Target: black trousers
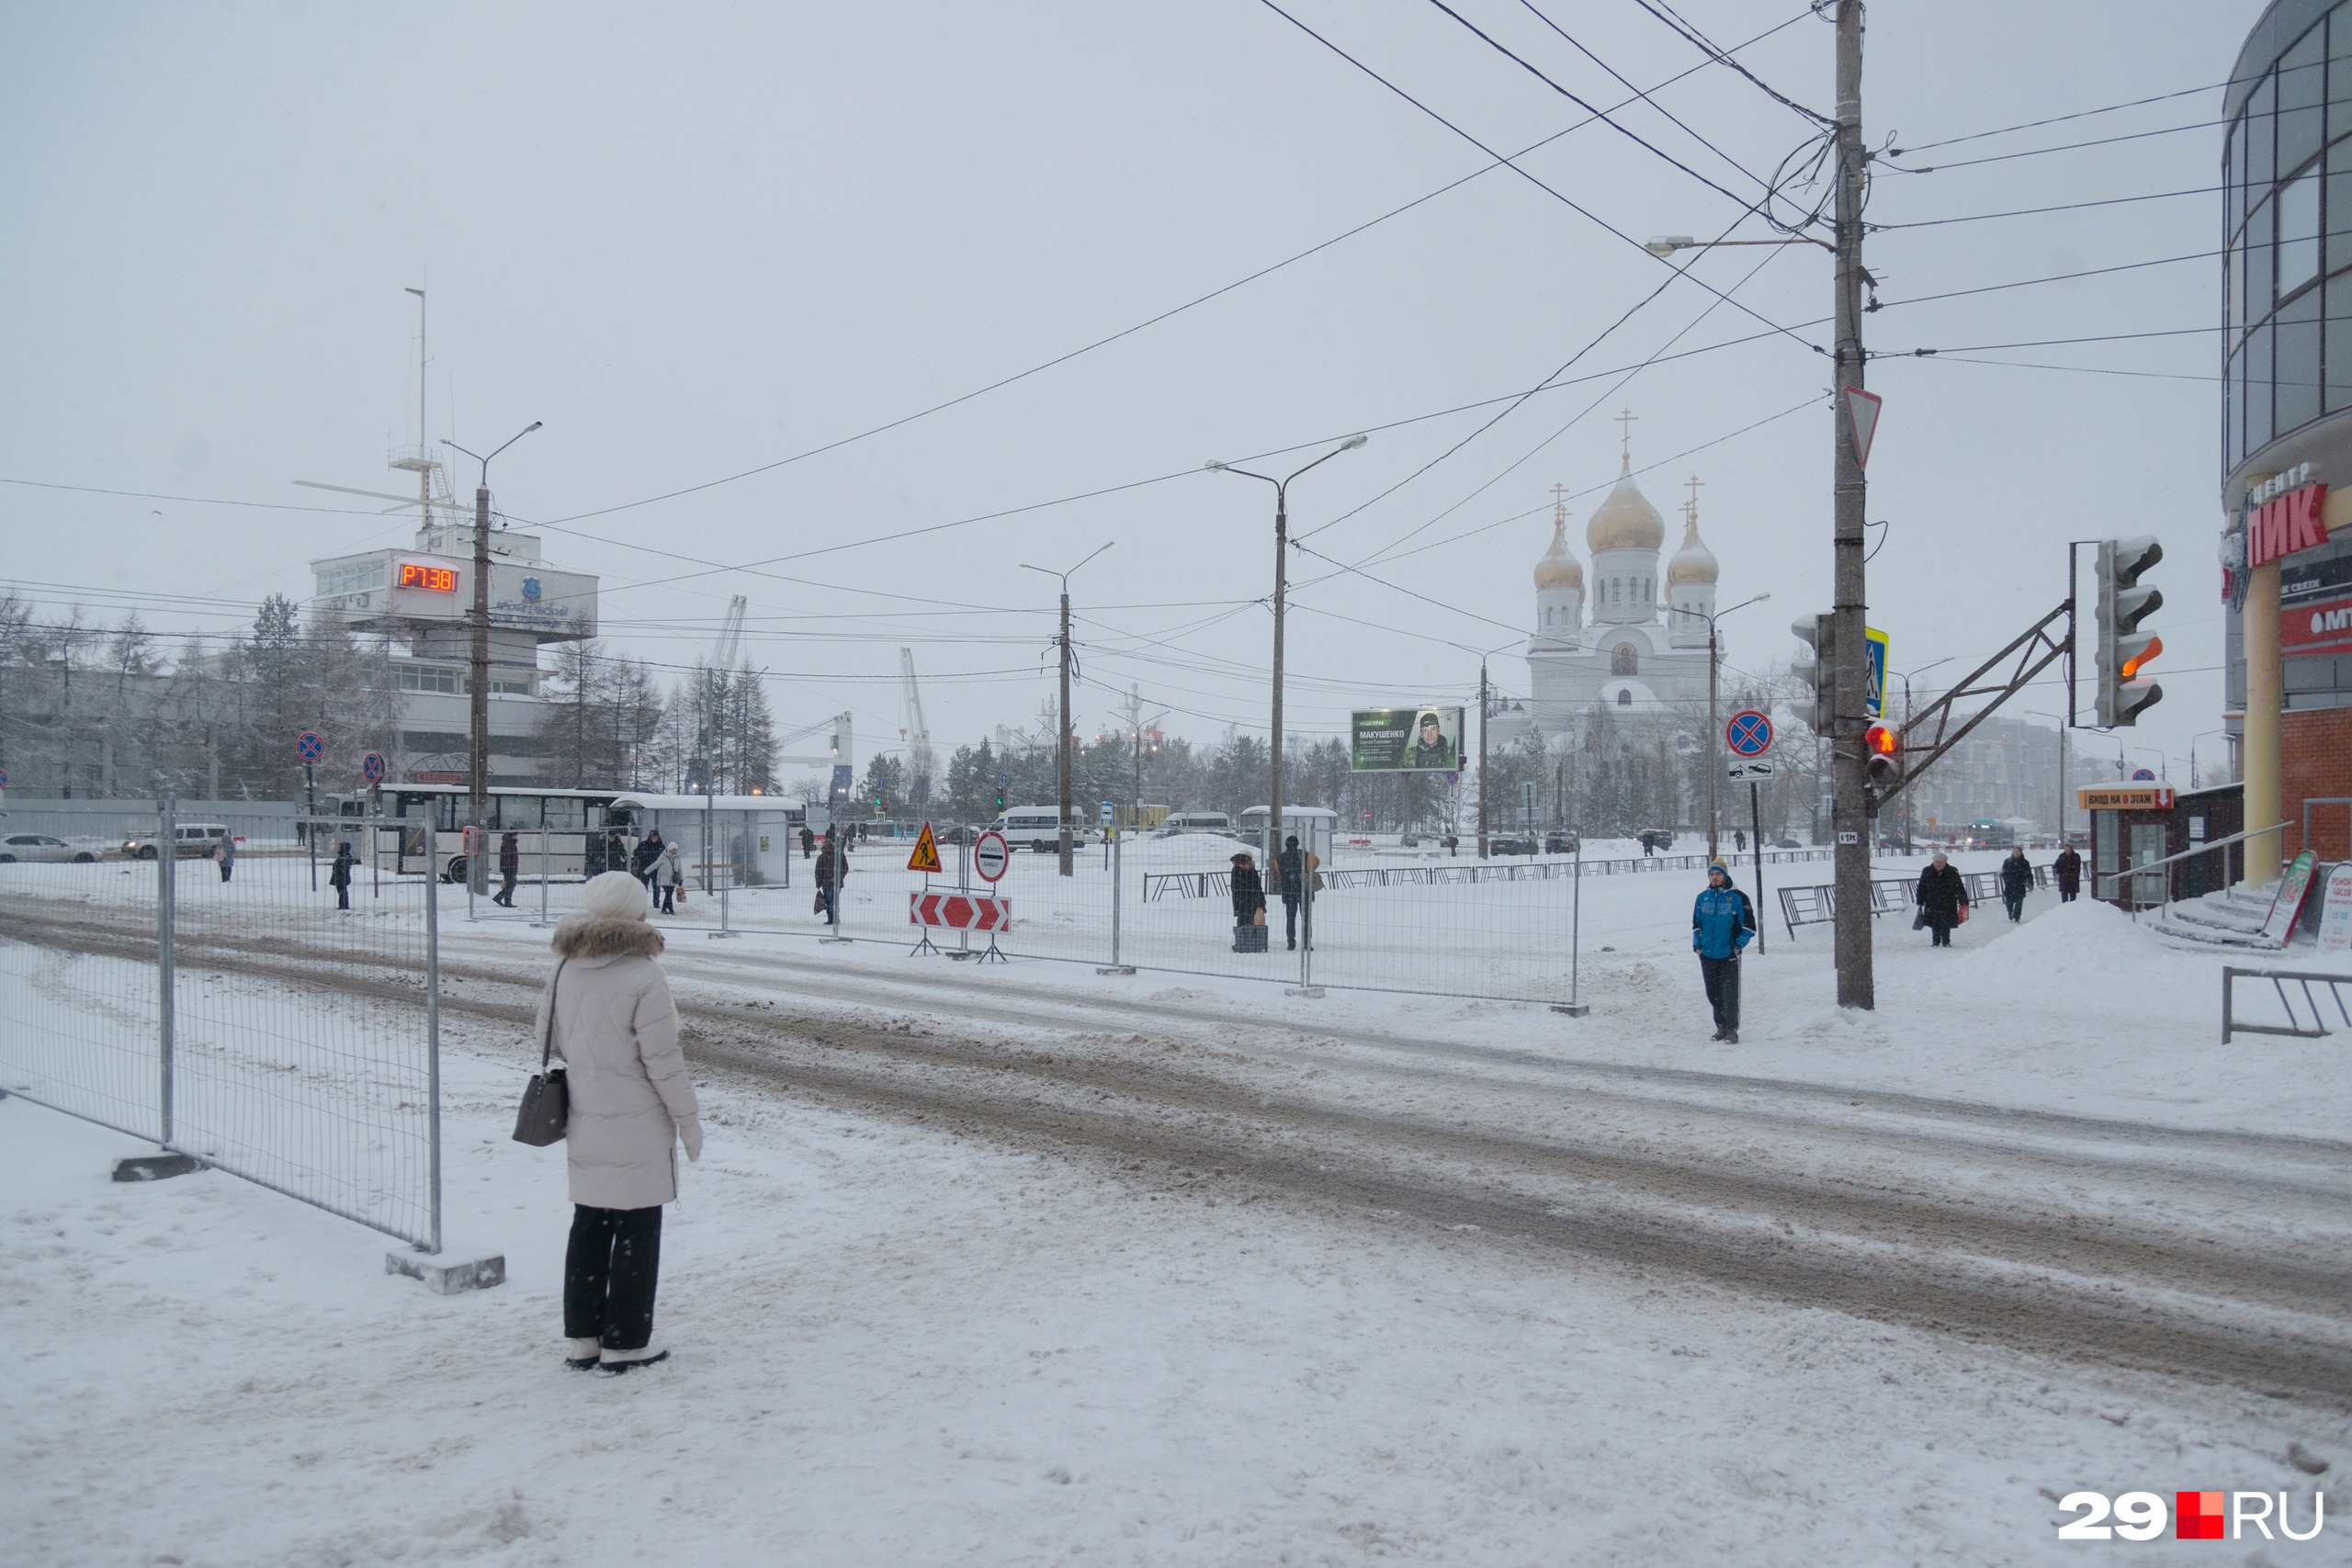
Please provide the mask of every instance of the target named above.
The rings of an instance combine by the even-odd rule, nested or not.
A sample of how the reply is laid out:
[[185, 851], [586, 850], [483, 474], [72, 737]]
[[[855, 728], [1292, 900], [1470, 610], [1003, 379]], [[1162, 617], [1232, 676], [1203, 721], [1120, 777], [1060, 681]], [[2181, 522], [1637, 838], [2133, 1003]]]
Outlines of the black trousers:
[[1285, 897], [1283, 901], [1284, 906], [1286, 943], [1291, 948], [1295, 948], [1301, 900], [1297, 898]]
[[338, 909], [348, 910], [349, 907], [348, 884], [338, 884], [334, 888], [338, 902]]
[[1706, 995], [1712, 1006], [1714, 1021], [1719, 1031], [1736, 1032], [1739, 1027], [1740, 966], [1738, 956], [1718, 959], [1700, 957]]
[[516, 874], [509, 872], [501, 872], [502, 887], [500, 892], [493, 900], [512, 908], [514, 895], [516, 884]]
[[2020, 921], [2025, 895], [2011, 897], [2005, 895], [2004, 901], [2009, 919], [2013, 921]]
[[666, 913], [674, 913], [673, 900], [677, 889], [674, 884], [664, 883], [659, 888], [661, 911]]
[[2061, 903], [2075, 902], [2078, 896], [2078, 890], [2072, 890], [2062, 887], [2060, 891]]
[[645, 1348], [651, 1337], [657, 1284], [662, 1206], [621, 1210], [576, 1205], [567, 1256], [563, 1303], [566, 1337], [600, 1339], [605, 1348], [623, 1351]]
[[1951, 946], [1951, 936], [1956, 921], [1952, 919], [1939, 914], [1931, 914], [1927, 922], [1931, 934], [1931, 946]]

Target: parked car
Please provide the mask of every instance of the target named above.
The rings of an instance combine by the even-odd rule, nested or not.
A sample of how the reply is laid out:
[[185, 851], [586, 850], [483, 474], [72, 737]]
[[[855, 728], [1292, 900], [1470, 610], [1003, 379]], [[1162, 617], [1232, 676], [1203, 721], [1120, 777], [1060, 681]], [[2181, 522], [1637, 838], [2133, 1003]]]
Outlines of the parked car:
[[1784, 837], [1774, 842], [1771, 847], [1780, 850], [1796, 850], [1804, 848], [1793, 837]]
[[1577, 839], [1575, 835], [1559, 832], [1553, 832], [1546, 835], [1544, 840], [1544, 852], [1557, 854], [1577, 852], [1579, 846]]
[[35, 862], [95, 863], [99, 856], [92, 850], [70, 844], [58, 837], [38, 834], [13, 834], [0, 840], [0, 863]]
[[[229, 827], [220, 824], [175, 824], [175, 858], [208, 858], [221, 840], [231, 836]], [[122, 852], [136, 859], [152, 861], [159, 858], [153, 832], [130, 834], [122, 846]]]
[[1642, 829], [1638, 836], [1638, 840], [1643, 846], [1663, 852], [1671, 847], [1675, 837], [1673, 830], [1664, 829]]
[[1523, 854], [1532, 855], [1538, 852], [1538, 841], [1532, 837], [1495, 836], [1488, 840], [1490, 855]]

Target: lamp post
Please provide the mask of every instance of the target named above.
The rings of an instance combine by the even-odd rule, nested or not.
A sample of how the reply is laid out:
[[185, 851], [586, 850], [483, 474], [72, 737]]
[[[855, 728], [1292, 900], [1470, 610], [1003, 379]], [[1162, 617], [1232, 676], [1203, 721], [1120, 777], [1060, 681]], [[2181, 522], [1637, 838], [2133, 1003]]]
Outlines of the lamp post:
[[1265, 852], [1270, 866], [1279, 844], [1282, 827], [1282, 765], [1283, 709], [1283, 644], [1287, 547], [1286, 493], [1288, 484], [1329, 458], [1365, 446], [1369, 435], [1357, 434], [1282, 479], [1238, 468], [1214, 458], [1204, 466], [1207, 471], [1230, 473], [1261, 479], [1276, 487], [1276, 498], [1270, 753], [1270, 807]]
[[1072, 834], [1072, 792], [1070, 748], [1072, 738], [1070, 612], [1068, 578], [1115, 543], [1110, 540], [1069, 570], [1058, 571], [1021, 563], [1023, 569], [1058, 577], [1061, 586], [1059, 604], [1059, 732], [1057, 739], [1057, 779], [1058, 797], [1058, 874], [1068, 878], [1074, 874]]
[[1717, 622], [1736, 611], [1771, 598], [1768, 592], [1710, 615], [1686, 606], [1674, 607], [1670, 613], [1705, 621], [1709, 630], [1709, 695], [1707, 754], [1707, 837], [1709, 860], [1716, 858], [1719, 848], [1719, 784], [1724, 767], [1720, 749], [1718, 702], [1719, 638]]
[[2168, 783], [2168, 759], [2165, 753], [2158, 749], [2142, 746], [2135, 746], [2131, 749], [2135, 752], [2143, 752], [2154, 755], [2158, 759], [2158, 773], [2160, 782]]
[[2192, 736], [2189, 745], [2190, 787], [2193, 791], [2199, 786], [2196, 765], [2196, 744], [2199, 739], [2214, 735], [2226, 735], [2226, 729], [2217, 729], [2201, 732]]
[[467, 858], [469, 893], [480, 895], [486, 891], [485, 854], [487, 841], [489, 647], [490, 612], [489, 580], [490, 491], [486, 483], [489, 462], [524, 436], [542, 428], [543, 422], [535, 422], [486, 456], [474, 453], [446, 437], [443, 443], [481, 464], [481, 478], [476, 495], [470, 650], [469, 737], [469, 823], [475, 829], [475, 842]]
[[[1959, 656], [1947, 656], [1905, 673], [1898, 672], [1897, 678], [1903, 682], [1905, 698], [1904, 732], [1907, 735], [1915, 710], [1910, 682], [1911, 675], [1922, 674], [1951, 660]], [[1913, 853], [1912, 829], [1912, 791], [1906, 788], [1903, 795], [1903, 817], [1904, 853], [1906, 858]], [[2063, 799], [2063, 759], [2061, 784]]]

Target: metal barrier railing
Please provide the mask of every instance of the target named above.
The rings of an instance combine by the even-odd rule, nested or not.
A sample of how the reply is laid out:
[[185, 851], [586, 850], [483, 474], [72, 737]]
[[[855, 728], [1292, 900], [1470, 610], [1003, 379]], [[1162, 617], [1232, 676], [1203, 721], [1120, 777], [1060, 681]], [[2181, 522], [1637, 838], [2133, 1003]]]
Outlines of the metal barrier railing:
[[[2324, 1038], [2336, 1032], [2324, 1024], [2324, 1008], [2312, 987], [2321, 986], [2336, 1007], [2345, 1028], [2352, 1031], [2352, 1010], [2347, 1010], [2343, 987], [2352, 985], [2352, 976], [2297, 971], [2246, 968], [2226, 965], [2222, 968], [2222, 1043], [2230, 1043], [2236, 1033], [2280, 1035], [2296, 1038]], [[2253, 1023], [2237, 1021], [2234, 985], [2240, 978], [2269, 980], [2288, 1021], [2285, 1024]], [[2311, 1014], [2312, 1027], [2303, 1027], [2295, 1001], [2288, 988], [2290, 984], [2298, 987], [2304, 1009]]]

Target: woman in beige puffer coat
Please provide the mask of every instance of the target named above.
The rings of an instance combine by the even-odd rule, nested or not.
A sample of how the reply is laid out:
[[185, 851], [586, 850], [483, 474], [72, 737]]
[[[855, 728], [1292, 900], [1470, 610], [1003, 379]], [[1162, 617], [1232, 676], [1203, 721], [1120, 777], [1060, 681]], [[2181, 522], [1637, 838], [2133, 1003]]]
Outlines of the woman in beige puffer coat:
[[667, 1358], [651, 1341], [662, 1206], [677, 1197], [676, 1147], [696, 1161], [703, 1146], [698, 1106], [681, 1052], [674, 1003], [657, 959], [664, 940], [648, 922], [646, 886], [628, 872], [607, 872], [588, 880], [582, 910], [560, 921], [551, 944], [560, 960], [539, 1002], [537, 1023], [542, 1038], [551, 1037], [553, 1054], [565, 1064], [568, 1087], [567, 1157], [574, 1215], [566, 1264], [564, 1308], [569, 1365], [616, 1372]]

